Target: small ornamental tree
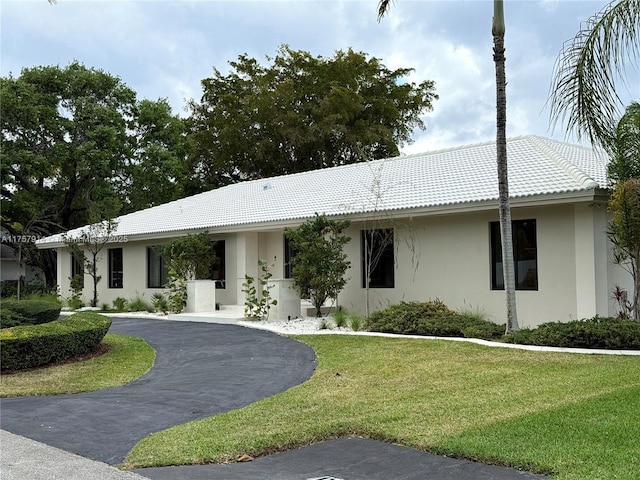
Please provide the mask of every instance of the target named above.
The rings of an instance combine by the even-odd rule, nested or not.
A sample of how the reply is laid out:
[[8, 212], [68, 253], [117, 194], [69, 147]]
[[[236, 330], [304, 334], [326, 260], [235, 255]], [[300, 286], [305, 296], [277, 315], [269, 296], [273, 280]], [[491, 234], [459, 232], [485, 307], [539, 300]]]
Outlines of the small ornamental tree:
[[285, 234], [291, 243], [292, 251], [292, 270], [294, 287], [302, 299], [310, 299], [315, 307], [317, 317], [321, 316], [321, 307], [328, 298], [335, 299], [346, 283], [345, 274], [350, 265], [343, 247], [350, 241], [350, 237], [343, 234], [344, 230], [349, 227], [349, 221], [328, 220], [324, 215], [316, 214], [315, 218], [306, 222], [295, 229], [286, 229]]
[[609, 202], [609, 208], [613, 216], [609, 225], [610, 229], [610, 238], [614, 246], [614, 260], [629, 271], [632, 276], [634, 284], [634, 294], [631, 304], [634, 319], [640, 321], [640, 179], [631, 179], [617, 184]]
[[207, 232], [203, 232], [198, 234], [192, 234], [178, 238], [166, 244], [162, 250], [162, 254], [166, 261], [168, 269], [174, 271], [176, 276], [185, 280], [200, 279], [206, 279], [210, 278], [211, 270], [212, 265], [216, 262], [216, 257], [214, 249], [215, 243], [210, 240]]

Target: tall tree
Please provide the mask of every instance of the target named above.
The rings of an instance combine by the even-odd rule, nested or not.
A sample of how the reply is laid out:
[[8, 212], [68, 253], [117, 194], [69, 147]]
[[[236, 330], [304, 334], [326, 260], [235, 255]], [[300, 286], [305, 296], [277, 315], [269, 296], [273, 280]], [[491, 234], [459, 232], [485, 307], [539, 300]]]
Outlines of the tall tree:
[[143, 100], [137, 103], [133, 123], [131, 156], [127, 159], [120, 189], [122, 196], [122, 213], [136, 211], [187, 196], [186, 186], [189, 176], [187, 169], [187, 158], [191, 150], [191, 144], [186, 134], [186, 126], [184, 120], [172, 113], [171, 107], [165, 98], [157, 101]]
[[[171, 114], [167, 101], [136, 101], [136, 94], [118, 78], [100, 70], [89, 68], [75, 62], [64, 68], [53, 66], [25, 68], [17, 79], [10, 76], [0, 78], [0, 121], [2, 132], [2, 148], [0, 152], [2, 215], [2, 229], [12, 235], [46, 236], [84, 225], [95, 219], [113, 218], [120, 212], [133, 210], [176, 199], [183, 195], [184, 161], [188, 151], [184, 122]], [[28, 263], [42, 268], [49, 286], [56, 283], [55, 251], [38, 251], [31, 245], [24, 249]]]
[[[494, 0], [493, 5], [494, 9], [492, 27], [493, 45], [493, 56], [496, 74], [496, 142], [499, 200], [499, 214], [502, 249], [504, 284], [505, 288], [507, 313], [506, 332], [519, 330], [517, 317], [515, 288], [515, 268], [513, 254], [512, 228], [508, 184], [508, 169], [506, 139], [506, 85], [504, 36], [506, 30], [505, 26], [503, 0]], [[380, 0], [378, 6], [378, 16], [379, 20], [387, 13], [392, 0]]]
[[640, 190], [637, 179], [640, 172], [640, 108], [637, 102], [632, 103], [621, 118], [620, 109], [622, 102], [617, 92], [617, 84], [626, 79], [626, 66], [636, 64], [640, 54], [640, 0], [618, 0], [610, 3], [588, 20], [574, 38], [565, 43], [556, 61], [549, 99], [551, 103], [551, 118], [554, 123], [562, 119], [567, 119], [567, 131], [576, 133], [579, 137], [585, 136], [594, 144], [603, 147], [612, 157], [608, 175], [616, 186], [609, 202], [609, 208], [613, 215], [610, 225], [610, 237], [615, 247], [615, 260], [628, 267], [634, 281], [634, 298], [633, 305], [635, 318], [640, 320], [640, 234]]
[[[135, 101], [135, 94], [117, 78], [99, 70], [89, 69], [75, 62], [63, 69], [56, 66], [25, 68], [19, 78], [0, 78], [2, 142], [1, 162], [2, 166], [2, 228], [12, 234], [30, 225], [42, 235], [56, 233], [85, 224], [91, 216], [111, 216], [117, 211], [119, 200], [112, 184], [113, 174], [120, 169], [129, 151], [127, 139], [127, 127]], [[48, 283], [56, 283], [51, 252], [43, 253], [32, 249], [30, 262], [43, 268]]]
[[432, 102], [437, 98], [432, 80], [416, 84], [404, 80], [410, 69], [389, 70], [377, 59], [352, 50], [337, 51], [332, 58], [316, 57], [305, 51], [294, 51], [284, 44], [266, 66], [245, 55], [230, 63], [232, 71], [225, 75], [215, 68], [213, 77], [201, 81], [204, 92], [200, 102], [192, 101], [190, 122], [196, 149], [191, 169], [196, 173], [195, 184], [207, 188], [249, 179], [299, 172], [397, 155], [399, 144], [410, 142], [410, 134], [415, 127], [424, 128], [420, 115], [432, 109]]
[[609, 151], [613, 148], [616, 126], [620, 117], [620, 110], [623, 104], [617, 92], [616, 85], [626, 77], [626, 67], [635, 64], [640, 56], [640, 0], [620, 0], [611, 2], [587, 21], [574, 38], [566, 42], [556, 60], [550, 92], [550, 111], [551, 119], [554, 124], [566, 118], [568, 132], [575, 132], [579, 137], [586, 136], [591, 143], [602, 146]]

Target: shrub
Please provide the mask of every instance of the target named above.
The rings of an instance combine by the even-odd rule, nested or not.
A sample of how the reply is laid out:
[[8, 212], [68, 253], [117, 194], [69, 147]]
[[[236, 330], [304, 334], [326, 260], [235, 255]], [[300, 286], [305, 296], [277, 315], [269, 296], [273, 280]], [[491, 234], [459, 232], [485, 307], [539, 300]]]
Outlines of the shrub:
[[27, 319], [18, 313], [10, 309], [0, 308], [0, 328], [8, 328], [29, 323]]
[[596, 317], [568, 322], [552, 322], [543, 324], [534, 329], [525, 329], [507, 334], [504, 340], [511, 343], [562, 347], [585, 348], [620, 349], [640, 349], [640, 323], [632, 320], [615, 318]]
[[341, 328], [346, 326], [347, 324], [348, 315], [346, 311], [342, 306], [337, 306], [332, 316], [335, 324], [337, 328]]
[[366, 330], [388, 333], [407, 334], [419, 334], [419, 323], [427, 319], [438, 318], [442, 318], [456, 314], [443, 303], [437, 299], [424, 302], [402, 302], [372, 313], [366, 320]]
[[499, 338], [503, 335], [505, 327], [483, 319], [480, 315], [464, 313], [460, 314], [450, 309], [438, 299], [425, 302], [403, 302], [373, 313], [366, 321], [367, 330], [387, 333], [438, 336], [451, 337], [451, 336], [487, 339]]
[[[26, 283], [21, 286], [21, 298], [29, 296], [40, 296], [57, 295], [57, 287], [51, 287], [41, 283], [33, 282], [35, 283]], [[0, 283], [0, 297], [4, 298], [17, 297], [17, 288], [18, 280], [5, 280]]]
[[126, 299], [121, 297], [117, 297], [112, 301], [113, 307], [115, 310], [120, 311], [125, 311], [127, 306], [127, 301]]
[[349, 324], [350, 328], [354, 331], [360, 331], [363, 327], [363, 319], [362, 317], [358, 315], [353, 314], [349, 316]]
[[0, 330], [0, 369], [5, 370], [15, 370], [29, 368], [64, 360], [93, 351], [97, 348], [109, 329], [112, 322], [109, 318], [94, 312], [81, 312], [53, 322], [36, 325], [24, 325], [6, 329]]
[[169, 310], [169, 303], [167, 299], [164, 294], [160, 293], [154, 293], [152, 297], [152, 303], [155, 310], [165, 313]]
[[128, 303], [128, 311], [135, 312], [140, 312], [145, 311], [153, 313], [154, 309], [152, 305], [145, 301], [142, 297], [138, 295], [132, 299]]
[[36, 325], [54, 321], [58, 319], [60, 314], [61, 308], [60, 304], [42, 300], [5, 300], [0, 303], [0, 327], [5, 328], [25, 324]]

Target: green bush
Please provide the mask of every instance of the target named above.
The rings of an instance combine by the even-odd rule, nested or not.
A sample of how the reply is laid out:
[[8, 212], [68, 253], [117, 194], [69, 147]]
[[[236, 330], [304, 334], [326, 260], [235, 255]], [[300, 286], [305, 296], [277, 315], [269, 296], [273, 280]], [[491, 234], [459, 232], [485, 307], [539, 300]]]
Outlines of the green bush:
[[505, 341], [512, 343], [562, 347], [585, 348], [620, 349], [640, 349], [640, 322], [623, 319], [601, 317], [597, 316], [592, 318], [567, 322], [552, 322], [543, 324], [534, 329], [525, 329], [506, 335]]
[[112, 322], [109, 318], [94, 312], [81, 312], [53, 322], [36, 325], [24, 325], [0, 330], [0, 369], [5, 370], [16, 370], [35, 367], [53, 362], [58, 362], [94, 351], [99, 345], [109, 329]]
[[60, 304], [42, 300], [5, 300], [0, 303], [0, 327], [5, 328], [25, 324], [36, 325], [54, 321], [58, 319], [60, 314], [61, 308]]
[[152, 305], [146, 301], [139, 295], [128, 301], [127, 310], [133, 312], [142, 312], [144, 311], [152, 313], [155, 311]]
[[120, 311], [125, 311], [127, 307], [127, 303], [128, 303], [126, 299], [121, 297], [118, 297], [114, 299], [112, 303], [115, 310]]
[[[57, 287], [51, 287], [41, 283], [32, 283], [21, 284], [21, 298], [24, 296], [40, 296], [57, 295]], [[0, 298], [8, 298], [17, 296], [17, 288], [18, 280], [5, 280], [0, 283]]]
[[26, 318], [15, 311], [7, 308], [0, 308], [0, 328], [8, 328], [29, 323]]
[[425, 302], [403, 302], [373, 313], [366, 321], [366, 329], [370, 331], [399, 334], [414, 335], [469, 337], [485, 339], [492, 339], [499, 338], [503, 335], [505, 327], [483, 319], [476, 315], [462, 314], [450, 309], [442, 302], [436, 299]]

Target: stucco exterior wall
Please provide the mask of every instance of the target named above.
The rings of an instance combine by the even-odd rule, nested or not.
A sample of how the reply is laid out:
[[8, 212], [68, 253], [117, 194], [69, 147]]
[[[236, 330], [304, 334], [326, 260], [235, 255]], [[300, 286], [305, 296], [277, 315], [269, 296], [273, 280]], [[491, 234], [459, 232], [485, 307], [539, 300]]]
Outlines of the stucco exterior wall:
[[[490, 237], [490, 222], [498, 221], [497, 210], [367, 222], [353, 222], [347, 233], [351, 238], [345, 249], [352, 263], [346, 275], [349, 279], [337, 302], [348, 309], [362, 314], [402, 301], [421, 301], [438, 298], [454, 309], [484, 312], [492, 321], [503, 324], [506, 320], [506, 304], [504, 290], [491, 290]], [[609, 294], [616, 284], [632, 292], [631, 276], [612, 262], [611, 244], [606, 240], [607, 216], [605, 207], [587, 202], [512, 209], [512, 220], [536, 219], [538, 290], [516, 292], [519, 322], [521, 327], [532, 327], [548, 321], [564, 321], [596, 315], [616, 315], [617, 309]], [[224, 305], [244, 305], [242, 286], [246, 274], [256, 277], [260, 274], [257, 259], [267, 260], [278, 289], [291, 282], [284, 282], [284, 228], [275, 228], [268, 231], [228, 233], [210, 236], [214, 240], [225, 240], [225, 289], [216, 289], [216, 301]], [[123, 247], [123, 288], [108, 288], [108, 250], [102, 252], [98, 269], [103, 278], [98, 286], [99, 304], [111, 304], [116, 297], [132, 298], [139, 295], [148, 301], [161, 289], [147, 287], [147, 246], [164, 243], [158, 240], [110, 245], [106, 248]], [[395, 234], [395, 284], [393, 288], [371, 288], [368, 296], [362, 285], [360, 231], [364, 229], [393, 227]], [[68, 297], [71, 260], [68, 250], [58, 249], [58, 280], [63, 297]], [[92, 296], [92, 279], [86, 274], [83, 300], [88, 304]]]
[[[99, 254], [98, 273], [102, 278], [98, 285], [98, 307], [105, 303], [111, 307], [114, 299], [121, 297], [129, 300], [138, 296], [150, 303], [154, 293], [167, 293], [168, 289], [158, 288], [149, 288], [147, 284], [148, 261], [147, 256], [147, 247], [164, 244], [167, 240], [132, 242], [113, 244], [107, 244]], [[236, 304], [236, 279], [237, 275], [236, 234], [212, 235], [212, 240], [225, 240], [225, 264], [226, 276], [225, 289], [216, 289], [216, 301], [221, 303], [230, 304]], [[70, 297], [71, 255], [69, 250], [65, 248], [58, 248], [57, 279], [61, 294], [64, 299]], [[109, 248], [123, 248], [123, 288], [109, 288], [108, 252]], [[93, 281], [90, 275], [85, 274], [82, 298], [85, 304], [89, 305], [93, 295]]]
[[[498, 221], [497, 212], [478, 212], [464, 214], [400, 220], [395, 222], [396, 236], [396, 259], [395, 288], [370, 289], [369, 298], [370, 309], [375, 310], [392, 303], [403, 301], [422, 301], [437, 297], [452, 308], [483, 311], [492, 321], [503, 324], [506, 320], [506, 302], [503, 290], [491, 290], [490, 271], [490, 245], [489, 222]], [[563, 321], [578, 318], [578, 287], [583, 297], [596, 296], [595, 290], [587, 291], [597, 283], [595, 274], [586, 282], [577, 277], [602, 262], [596, 261], [585, 246], [593, 243], [594, 234], [587, 235], [583, 230], [576, 238], [576, 222], [589, 223], [580, 217], [594, 215], [587, 207], [576, 214], [573, 205], [512, 209], [512, 220], [536, 219], [538, 284], [538, 291], [516, 291], [520, 327], [531, 327], [549, 321]], [[361, 224], [353, 224], [349, 232], [352, 240], [347, 249], [352, 262], [349, 283], [340, 297], [340, 305], [362, 312], [366, 312], [366, 293], [361, 286], [360, 235]], [[587, 307], [581, 307], [581, 313], [587, 314]], [[580, 261], [575, 260], [577, 251], [581, 256]], [[590, 238], [584, 241], [583, 234]]]

